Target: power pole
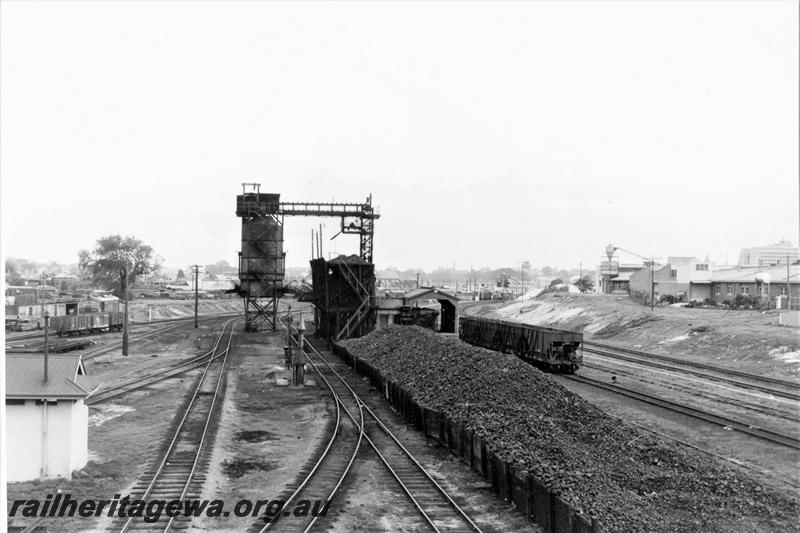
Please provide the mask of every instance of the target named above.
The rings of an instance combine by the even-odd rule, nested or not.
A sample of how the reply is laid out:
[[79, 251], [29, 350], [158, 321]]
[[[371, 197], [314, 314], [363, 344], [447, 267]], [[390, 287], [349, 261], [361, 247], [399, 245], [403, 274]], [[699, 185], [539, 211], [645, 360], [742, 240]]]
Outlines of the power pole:
[[122, 354], [124, 356], [128, 356], [128, 345], [129, 341], [128, 334], [129, 310], [128, 285], [128, 269], [127, 264], [123, 268], [124, 295], [125, 303], [123, 322]]
[[650, 306], [652, 312], [654, 309], [654, 257], [655, 256], [651, 257], [650, 265], [651, 281], [651, 296], [650, 301], [651, 299], [651, 305]]
[[790, 257], [787, 253], [787, 276], [786, 281], [787, 303], [787, 311], [791, 311], [791, 306], [790, 283]]
[[48, 380], [48, 363], [49, 341], [48, 337], [49, 319], [49, 312], [45, 310], [43, 315], [44, 321], [44, 382], [46, 383]]
[[199, 265], [192, 265], [195, 271], [195, 299], [194, 322], [194, 327], [198, 329], [198, 294], [199, 272]]

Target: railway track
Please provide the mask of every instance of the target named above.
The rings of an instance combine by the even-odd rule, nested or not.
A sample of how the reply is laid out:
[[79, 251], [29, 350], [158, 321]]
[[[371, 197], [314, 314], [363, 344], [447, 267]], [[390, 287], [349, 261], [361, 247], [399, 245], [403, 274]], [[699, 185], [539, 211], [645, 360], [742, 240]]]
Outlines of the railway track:
[[98, 389], [91, 392], [87, 397], [84, 403], [89, 406], [110, 400], [149, 386], [164, 380], [178, 376], [207, 364], [210, 358], [215, 359], [223, 356], [219, 354], [215, 355], [213, 349], [201, 355], [196, 356], [165, 369], [130, 380], [102, 390]]
[[[184, 320], [174, 324], [169, 324], [150, 331], [139, 334], [129, 338], [129, 343], [145, 340], [155, 335], [176, 329], [184, 325], [193, 321], [193, 319], [189, 320]], [[108, 345], [84, 352], [82, 359], [85, 361], [93, 359], [110, 351], [120, 348], [122, 343], [121, 341], [115, 342]], [[218, 319], [231, 315], [225, 315], [200, 317], [204, 321]], [[236, 317], [241, 315], [232, 315]]]
[[[210, 432], [216, 417], [218, 401], [224, 389], [224, 379], [228, 354], [230, 350], [236, 319], [231, 319], [225, 323], [195, 388], [184, 409], [183, 414], [161, 459], [136, 483], [131, 491], [131, 499], [147, 499], [180, 500], [198, 496], [204, 476], [202, 472], [206, 465], [203, 456], [204, 446], [211, 437]], [[138, 517], [118, 518], [112, 523], [112, 530], [121, 532], [149, 530], [166, 531], [187, 528], [191, 517], [172, 517], [164, 515], [154, 522], [147, 522]]]
[[[427, 525], [431, 531], [481, 531], [479, 527], [420, 463], [349, 385], [347, 381], [334, 367], [310, 342], [306, 342], [310, 363], [323, 381], [335, 392], [335, 396], [343, 412], [356, 426], [361, 428], [363, 439], [376, 454], [385, 468], [388, 483], [394, 484], [410, 502]], [[310, 526], [302, 530], [307, 532]]]
[[[262, 521], [255, 524], [252, 530], [261, 533], [275, 529], [283, 531], [309, 531], [325, 515], [331, 502], [336, 496], [354, 464], [362, 445], [364, 434], [362, 430], [364, 422], [363, 410], [357, 399], [334, 378], [334, 374], [328, 369], [319, 367], [312, 361], [312, 365], [328, 389], [335, 401], [336, 416], [330, 436], [324, 449], [316, 461], [291, 490], [290, 494], [284, 499], [284, 509], [290, 509], [292, 505], [302, 499], [312, 502], [322, 502], [318, 512], [314, 512], [302, 517], [281, 513], [267, 522]], [[292, 339], [297, 345], [297, 338]]]
[[564, 375], [564, 379], [575, 381], [631, 398], [711, 423], [738, 431], [765, 440], [795, 449], [800, 449], [800, 439], [794, 437], [711, 413], [682, 404], [630, 389], [583, 376], [573, 375]]
[[583, 351], [610, 359], [629, 362], [651, 367], [685, 373], [711, 380], [762, 392], [790, 400], [800, 401], [800, 386], [793, 382], [720, 367], [695, 361], [689, 361], [672, 357], [625, 348], [606, 345], [585, 340]]

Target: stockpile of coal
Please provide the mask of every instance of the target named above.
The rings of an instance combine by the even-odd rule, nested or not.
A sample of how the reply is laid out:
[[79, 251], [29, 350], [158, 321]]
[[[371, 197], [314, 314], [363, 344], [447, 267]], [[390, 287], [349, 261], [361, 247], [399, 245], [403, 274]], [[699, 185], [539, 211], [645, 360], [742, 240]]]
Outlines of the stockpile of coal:
[[419, 404], [438, 411], [476, 431], [500, 458], [534, 475], [584, 515], [597, 517], [608, 531], [723, 531], [800, 530], [795, 520], [800, 514], [800, 504], [794, 497], [763, 486], [701, 452], [687, 448], [614, 419], [553, 381], [550, 377], [513, 356], [471, 346], [451, 337], [443, 337], [423, 328], [393, 326], [360, 338], [341, 342], [354, 356], [365, 359], [412, 395]]

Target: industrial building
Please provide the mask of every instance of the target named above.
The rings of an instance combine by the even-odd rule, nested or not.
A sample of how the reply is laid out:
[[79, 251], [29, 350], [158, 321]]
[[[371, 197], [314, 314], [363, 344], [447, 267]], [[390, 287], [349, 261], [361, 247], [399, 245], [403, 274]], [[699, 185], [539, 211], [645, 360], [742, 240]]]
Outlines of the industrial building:
[[753, 267], [721, 269], [713, 272], [710, 282], [710, 298], [716, 302], [732, 301], [738, 295], [760, 297], [768, 300], [770, 308], [778, 308], [787, 309], [791, 297], [791, 310], [800, 307], [800, 264], [765, 268]]
[[656, 265], [651, 274], [651, 268], [642, 267], [629, 275], [629, 293], [631, 297], [642, 303], [649, 303], [651, 291], [651, 283], [656, 302], [663, 296], [672, 296], [678, 301], [701, 301], [710, 297], [710, 285], [714, 264], [708, 260], [700, 260], [694, 257], [677, 257], [673, 256], [667, 258], [667, 264], [662, 266]]
[[757, 267], [772, 266], [790, 264], [800, 261], [800, 247], [792, 246], [791, 241], [782, 240], [777, 243], [758, 247], [745, 248], [741, 250], [738, 265], [740, 267]]

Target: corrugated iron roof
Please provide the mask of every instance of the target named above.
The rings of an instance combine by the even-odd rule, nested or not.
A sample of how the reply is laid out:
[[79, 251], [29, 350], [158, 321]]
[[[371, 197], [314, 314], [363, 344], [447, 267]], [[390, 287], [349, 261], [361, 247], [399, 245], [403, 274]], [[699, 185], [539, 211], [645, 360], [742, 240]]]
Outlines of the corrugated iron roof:
[[[787, 279], [787, 265], [780, 265], [769, 267], [744, 267], [720, 270], [716, 270], [712, 273], [711, 282], [727, 282], [754, 283], [757, 274], [769, 274], [771, 283], [786, 283]], [[789, 265], [789, 281], [793, 283], [800, 281], [800, 265]]]
[[429, 288], [416, 288], [404, 294], [404, 299], [411, 300], [423, 297], [429, 295], [430, 299], [445, 299], [455, 301], [459, 299], [452, 293], [442, 289], [427, 287]]
[[35, 399], [42, 398], [85, 398], [89, 392], [75, 382], [80, 372], [84, 373], [81, 356], [73, 354], [54, 354], [48, 356], [48, 382], [43, 382], [44, 354], [5, 354], [6, 380], [6, 397]]

